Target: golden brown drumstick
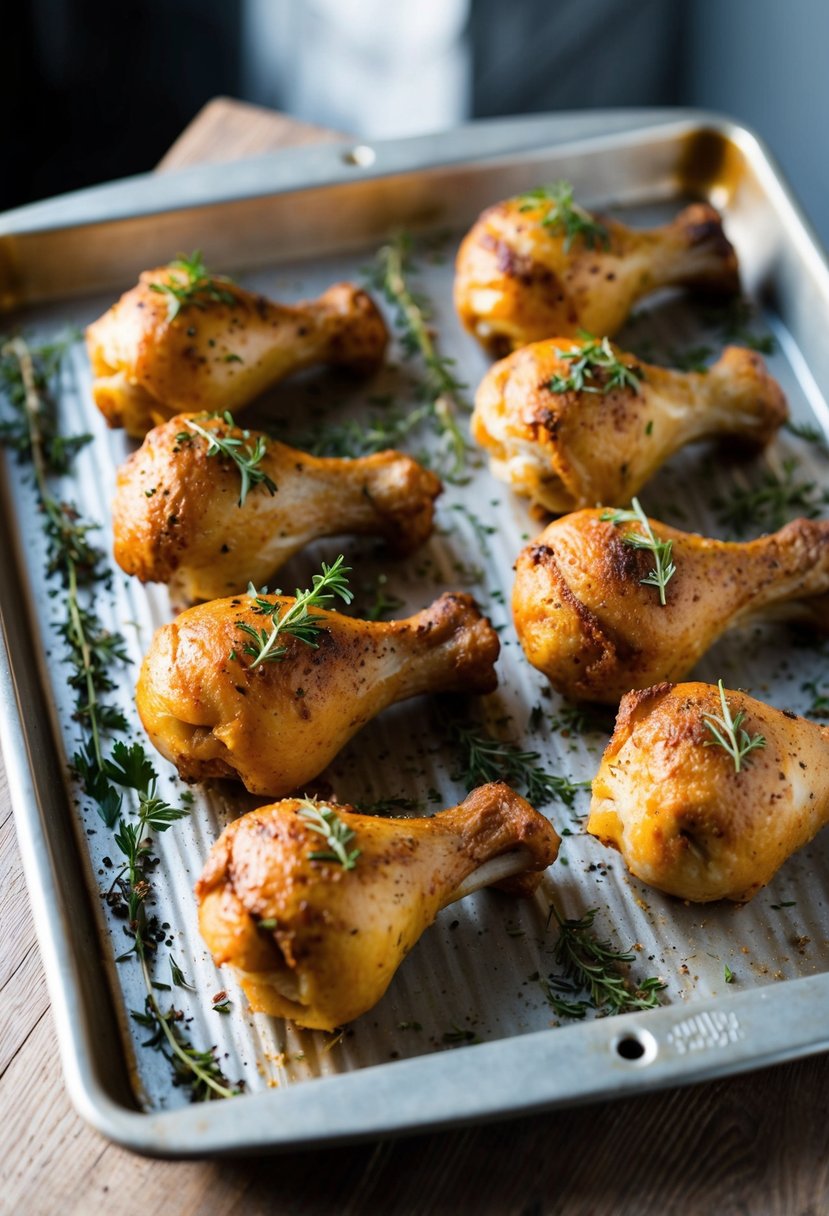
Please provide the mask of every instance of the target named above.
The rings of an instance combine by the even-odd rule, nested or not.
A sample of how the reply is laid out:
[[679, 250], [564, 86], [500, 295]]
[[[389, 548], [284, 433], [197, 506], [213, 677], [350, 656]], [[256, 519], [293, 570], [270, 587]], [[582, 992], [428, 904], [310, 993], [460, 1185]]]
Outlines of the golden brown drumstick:
[[802, 619], [818, 628], [829, 629], [829, 523], [798, 518], [775, 533], [747, 543], [728, 543], [673, 529], [653, 519], [647, 522], [657, 543], [669, 541], [675, 572], [664, 587], [665, 604], [661, 605], [658, 587], [642, 581], [654, 576], [655, 554], [624, 539], [648, 534], [642, 522], [612, 523], [601, 510], [583, 510], [554, 521], [517, 558], [512, 610], [518, 635], [528, 660], [547, 676], [556, 689], [570, 698], [615, 704], [627, 691], [682, 678], [725, 630], [767, 614]]
[[[397, 968], [442, 907], [484, 886], [499, 884], [529, 895], [557, 855], [560, 840], [548, 821], [506, 785], [490, 784], [475, 790], [459, 805], [430, 818], [390, 819], [358, 814], [351, 808], [291, 799], [250, 812], [227, 827], [215, 845], [196, 888], [201, 932], [218, 965], [229, 964], [235, 969], [253, 1010], [291, 1019], [303, 1027], [330, 1030], [359, 1016], [381, 1000]], [[339, 862], [321, 831], [340, 836]], [[329, 860], [314, 859], [319, 852], [329, 852]]]
[[[588, 830], [605, 844], [619, 849], [634, 876], [672, 895], [698, 902], [726, 899], [746, 901], [768, 882], [788, 857], [812, 839], [829, 818], [829, 729], [759, 702], [745, 694], [699, 683], [664, 685], [626, 695], [622, 702], [615, 729], [594, 782]], [[717, 742], [708, 721], [728, 740], [720, 722], [728, 712], [739, 744], [755, 743], [750, 752], [742, 755], [738, 772], [734, 756]]]
[[320, 631], [314, 649], [295, 636], [283, 635], [280, 661], [257, 662], [244, 650], [248, 637], [238, 623], [268, 632], [272, 618], [257, 611], [257, 603], [271, 605], [282, 615], [295, 601], [289, 597], [269, 596], [257, 601], [248, 596], [214, 601], [188, 610], [157, 631], [142, 666], [137, 689], [137, 708], [153, 744], [190, 781], [213, 777], [236, 777], [253, 793], [278, 797], [302, 788], [318, 775], [365, 723], [392, 704], [426, 692], [490, 692], [498, 684], [493, 666], [500, 650], [497, 634], [468, 595], [445, 594], [426, 610], [399, 622], [370, 622], [327, 611], [314, 612]]
[[[388, 338], [386, 325], [369, 295], [346, 282], [331, 287], [318, 299], [291, 306], [275, 303], [221, 278], [202, 277], [188, 290], [188, 272], [175, 264], [142, 273], [139, 283], [86, 330], [87, 346], [94, 376], [92, 395], [111, 427], [124, 427], [131, 436], [142, 437], [151, 427], [182, 411], [237, 411], [275, 383], [301, 369], [319, 363], [345, 366], [366, 373], [381, 363]], [[175, 316], [165, 286], [177, 286], [186, 296]]]
[[[625, 502], [683, 445], [724, 434], [761, 446], [769, 441], [788, 416], [785, 396], [757, 353], [731, 346], [706, 373], [680, 373], [640, 362], [607, 344], [586, 340], [552, 339], [524, 348], [491, 367], [478, 389], [472, 423], [473, 437], [489, 451], [492, 473], [554, 514], [603, 502]], [[561, 388], [579, 377], [577, 363], [587, 353], [583, 389]]]
[[[224, 419], [199, 415], [180, 415], [148, 433], [142, 446], [119, 470], [113, 510], [114, 552], [120, 567], [144, 581], [169, 582], [175, 603], [185, 604], [243, 591], [249, 582], [262, 587], [289, 558], [316, 538], [347, 533], [382, 535], [397, 553], [407, 554], [432, 533], [434, 500], [441, 491], [441, 481], [411, 458], [392, 450], [356, 459], [316, 458], [259, 434], [230, 426]], [[255, 466], [256, 474], [269, 477], [273, 493], [264, 481], [251, 488], [240, 505], [240, 474], [232, 459], [221, 453], [207, 455], [212, 445], [202, 432], [221, 440], [241, 441], [235, 452], [251, 452], [261, 443], [265, 453]]]
[[484, 212], [461, 244], [456, 262], [455, 303], [462, 322], [492, 355], [501, 356], [524, 345], [555, 335], [577, 335], [580, 330], [612, 336], [620, 329], [637, 301], [660, 287], [681, 286], [728, 293], [739, 290], [736, 254], [723, 232], [720, 214], [706, 203], [689, 206], [668, 225], [650, 230], [633, 230], [616, 221], [604, 219], [597, 226], [568, 237], [564, 223], [543, 221], [551, 216], [551, 200], [518, 198], [495, 205]]

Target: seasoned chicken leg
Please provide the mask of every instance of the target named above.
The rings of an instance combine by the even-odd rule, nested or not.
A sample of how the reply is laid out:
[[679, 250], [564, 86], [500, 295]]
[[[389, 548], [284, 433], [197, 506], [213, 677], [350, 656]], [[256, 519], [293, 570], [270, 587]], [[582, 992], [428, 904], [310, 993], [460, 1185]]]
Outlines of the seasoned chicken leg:
[[724, 899], [747, 901], [765, 884], [792, 853], [810, 841], [829, 818], [829, 729], [734, 691], [722, 693], [737, 731], [756, 742], [750, 753], [741, 758], [739, 772], [731, 754], [717, 742], [709, 723], [725, 717], [719, 689], [703, 683], [665, 684], [624, 696], [614, 731], [595, 779], [587, 831], [620, 851], [633, 874], [650, 885], [687, 900], [702, 902]]
[[664, 606], [656, 586], [642, 582], [654, 573], [654, 554], [625, 540], [645, 535], [641, 523], [612, 524], [600, 510], [583, 510], [554, 521], [518, 557], [513, 595], [514, 622], [526, 657], [562, 693], [572, 699], [616, 703], [627, 691], [682, 678], [725, 630], [767, 615], [803, 620], [823, 630], [829, 629], [829, 523], [798, 518], [775, 533], [747, 543], [729, 543], [679, 531], [654, 520], [647, 521], [657, 543], [670, 541], [675, 572], [666, 583]]
[[[218, 965], [229, 964], [235, 969], [253, 1010], [291, 1019], [301, 1026], [328, 1031], [363, 1014], [380, 1000], [405, 956], [444, 906], [486, 885], [513, 886], [529, 895], [557, 855], [560, 839], [548, 821], [506, 785], [490, 784], [475, 790], [459, 805], [430, 818], [380, 818], [356, 813], [352, 808], [291, 799], [250, 812], [227, 827], [214, 847], [196, 888], [201, 932]], [[326, 839], [310, 825], [325, 828], [325, 816], [333, 816], [333, 829], [348, 836], [343, 847], [346, 863], [313, 858], [326, 848]]]
[[734, 294], [739, 288], [736, 254], [723, 232], [720, 214], [708, 204], [695, 204], [682, 211], [671, 224], [656, 229], [635, 231], [611, 219], [588, 223], [587, 230], [568, 236], [564, 223], [543, 221], [551, 215], [549, 201], [523, 198], [508, 199], [484, 212], [461, 244], [456, 261], [455, 304], [463, 324], [492, 355], [502, 356], [527, 344], [556, 335], [577, 335], [581, 330], [612, 336], [620, 329], [637, 301], [659, 288], [681, 286]]
[[[151, 427], [182, 411], [237, 411], [275, 383], [301, 369], [319, 363], [345, 366], [366, 373], [381, 362], [388, 339], [386, 325], [369, 295], [346, 282], [329, 288], [319, 299], [290, 306], [274, 303], [225, 279], [203, 277], [203, 287], [187, 290], [186, 272], [173, 265], [142, 273], [138, 285], [129, 291], [85, 332], [94, 377], [93, 398], [111, 427], [124, 427], [131, 436], [142, 437]], [[186, 300], [172, 317], [167, 286], [185, 291]]]
[[[467, 594], [444, 594], [429, 608], [403, 621], [370, 622], [323, 610], [314, 613], [321, 630], [313, 648], [294, 636], [284, 635], [282, 659], [257, 665], [244, 650], [247, 636], [238, 623], [267, 631], [267, 621], [249, 595], [215, 601], [189, 609], [157, 631], [143, 663], [137, 687], [137, 708], [153, 744], [190, 782], [212, 777], [238, 777], [251, 793], [279, 797], [301, 788], [317, 776], [364, 724], [393, 703], [428, 692], [491, 692], [498, 682], [493, 667], [499, 652], [498, 635]], [[295, 602], [291, 597], [269, 596], [264, 599], [284, 611]]]
[[[290, 557], [316, 538], [351, 532], [384, 536], [395, 551], [406, 555], [431, 534], [434, 500], [441, 491], [441, 481], [411, 458], [392, 450], [357, 459], [319, 459], [259, 434], [230, 426], [221, 418], [181, 414], [148, 433], [142, 446], [119, 470], [113, 510], [114, 552], [120, 567], [144, 581], [169, 582], [175, 602], [185, 604], [243, 591], [250, 582], [261, 587]], [[210, 441], [199, 432], [188, 429], [191, 421], [214, 438], [240, 440], [242, 453], [264, 443], [266, 453], [254, 468], [277, 488], [271, 493], [264, 481], [252, 487], [240, 506], [240, 475], [232, 460], [223, 454], [208, 455]]]
[[[473, 437], [489, 451], [492, 473], [554, 514], [603, 502], [628, 501], [672, 454], [690, 442], [720, 435], [735, 436], [758, 446], [766, 445], [788, 416], [785, 396], [757, 353], [731, 346], [706, 373], [682, 373], [643, 363], [613, 348], [585, 340], [553, 339], [521, 349], [492, 367], [479, 386], [472, 422]], [[572, 383], [578, 354], [589, 347], [602, 362], [588, 363], [584, 388], [554, 390], [550, 384]]]

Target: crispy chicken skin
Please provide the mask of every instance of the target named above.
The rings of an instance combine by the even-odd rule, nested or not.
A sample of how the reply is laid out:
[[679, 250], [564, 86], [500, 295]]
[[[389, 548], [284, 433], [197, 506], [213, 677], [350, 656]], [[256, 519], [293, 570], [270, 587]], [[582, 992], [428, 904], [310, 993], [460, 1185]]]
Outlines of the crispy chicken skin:
[[766, 445], [789, 415], [785, 396], [757, 353], [731, 346], [706, 373], [681, 373], [644, 363], [615, 349], [614, 353], [624, 365], [638, 370], [639, 387], [615, 387], [606, 391], [553, 391], [548, 387], [553, 376], [569, 377], [573, 366], [560, 355], [584, 348], [583, 340], [560, 338], [534, 343], [494, 365], [483, 378], [476, 395], [471, 431], [477, 442], [489, 452], [492, 473], [554, 514], [603, 502], [625, 504], [672, 454], [688, 443], [725, 434], [759, 446]]
[[518, 891], [529, 895], [557, 855], [560, 839], [548, 821], [506, 785], [490, 784], [473, 791], [461, 804], [430, 818], [382, 818], [358, 814], [349, 806], [331, 808], [354, 834], [348, 849], [360, 849], [352, 869], [309, 858], [326, 845], [300, 815], [301, 803], [291, 799], [247, 813], [226, 828], [214, 847], [196, 888], [201, 932], [218, 965], [230, 964], [235, 970], [253, 1010], [293, 1020], [301, 1026], [329, 1031], [363, 1014], [380, 1000], [405, 956], [447, 903], [509, 874], [518, 874]]
[[829, 729], [767, 705], [738, 691], [725, 692], [731, 716], [745, 712], [742, 728], [751, 736], [763, 735], [765, 746], [750, 753], [737, 773], [732, 757], [718, 744], [705, 724], [705, 715], [722, 715], [718, 688], [700, 682], [675, 685], [665, 684], [624, 696], [613, 734], [593, 783], [593, 794], [587, 830], [605, 844], [619, 849], [633, 875], [666, 893], [699, 903], [723, 899], [746, 902], [770, 881], [785, 859], [812, 839], [829, 817]]
[[[250, 596], [217, 600], [189, 609], [157, 631], [141, 668], [136, 695], [138, 712], [153, 744], [189, 782], [212, 777], [236, 777], [253, 793], [278, 798], [308, 785], [368, 721], [392, 704], [427, 692], [491, 692], [498, 682], [493, 666], [499, 652], [498, 635], [467, 594], [444, 594], [428, 608], [402, 621], [373, 622], [315, 609], [323, 625], [316, 650], [294, 637], [286, 637], [284, 658], [252, 668], [239, 620], [259, 629], [269, 620], [256, 613]], [[293, 604], [291, 597], [269, 596], [269, 601]]]
[[222, 299], [201, 298], [198, 305], [185, 306], [173, 320], [169, 320], [167, 297], [152, 286], [176, 280], [170, 266], [144, 272], [137, 284], [85, 331], [93, 377], [93, 398], [111, 427], [123, 427], [133, 437], [143, 437], [153, 426], [182, 411], [238, 411], [270, 386], [300, 369], [319, 363], [344, 366], [359, 372], [371, 372], [383, 359], [389, 332], [378, 310], [368, 294], [346, 282], [332, 286], [319, 299], [290, 306], [275, 303], [222, 279]]
[[737, 258], [723, 231], [720, 214], [708, 204], [695, 204], [682, 211], [671, 224], [651, 230], [635, 231], [614, 220], [602, 220], [608, 235], [607, 249], [600, 240], [590, 249], [582, 236], [575, 236], [567, 250], [565, 234], [557, 227], [541, 224], [549, 205], [528, 206], [520, 199], [511, 199], [485, 210], [461, 244], [456, 261], [455, 304], [463, 324], [493, 356], [498, 356], [553, 335], [576, 335], [581, 331], [612, 336], [620, 329], [637, 301], [660, 287], [680, 286], [703, 289], [707, 292], [734, 293], [739, 289]]
[[518, 557], [513, 594], [513, 614], [519, 638], [529, 662], [545, 674], [557, 690], [570, 698], [616, 704], [627, 691], [682, 678], [723, 632], [750, 619], [788, 614], [824, 630], [829, 629], [829, 523], [798, 518], [775, 533], [747, 543], [729, 543], [674, 529], [654, 520], [649, 521], [657, 540], [671, 540], [676, 572], [665, 587], [666, 604], [661, 606], [657, 588], [641, 582], [654, 568], [653, 554], [625, 543], [625, 535], [642, 530], [639, 524], [614, 525], [601, 519], [601, 510], [583, 510], [555, 520]]
[[251, 582], [260, 588], [290, 557], [316, 538], [347, 533], [380, 535], [397, 554], [407, 554], [426, 540], [432, 531], [435, 498], [441, 492], [441, 481], [411, 458], [392, 450], [357, 459], [317, 458], [270, 439], [258, 468], [278, 487], [272, 495], [263, 483], [251, 488], [240, 508], [240, 473], [232, 461], [222, 455], [208, 456], [208, 440], [187, 428], [187, 419], [194, 418], [202, 429], [223, 438], [238, 438], [252, 450], [260, 434], [230, 427], [223, 419], [181, 414], [149, 432], [142, 445], [119, 469], [113, 511], [114, 555], [122, 569], [144, 581], [170, 583], [174, 601], [181, 605], [240, 592]]

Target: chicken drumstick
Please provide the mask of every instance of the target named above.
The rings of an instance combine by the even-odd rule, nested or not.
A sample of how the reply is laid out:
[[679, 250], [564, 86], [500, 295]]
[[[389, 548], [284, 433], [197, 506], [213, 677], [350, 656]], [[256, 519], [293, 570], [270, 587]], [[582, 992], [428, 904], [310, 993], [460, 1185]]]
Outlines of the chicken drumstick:
[[[556, 689], [571, 699], [615, 703], [628, 691], [683, 677], [724, 631], [768, 612], [779, 618], [781, 610], [818, 628], [829, 629], [829, 523], [799, 518], [772, 534], [747, 543], [728, 543], [673, 529], [657, 521], [614, 525], [612, 512], [585, 509], [554, 521], [517, 558], [512, 613], [527, 660], [547, 676]], [[664, 587], [665, 605], [652, 581], [655, 560], [652, 550], [636, 547], [648, 527], [657, 543], [670, 542], [669, 560], [676, 568]]]
[[467, 594], [444, 594], [430, 607], [403, 621], [370, 622], [323, 610], [313, 613], [318, 633], [311, 646], [297, 636], [282, 635], [281, 647], [270, 651], [275, 661], [258, 662], [245, 651], [247, 635], [239, 624], [268, 633], [268, 621], [278, 620], [296, 601], [286, 596], [224, 598], [189, 609], [157, 631], [142, 666], [136, 693], [138, 711], [153, 744], [189, 782], [211, 777], [236, 777], [250, 792], [278, 798], [303, 787], [320, 773], [361, 727], [389, 705], [426, 692], [491, 692], [498, 682], [493, 667], [499, 652], [498, 635]]
[[578, 208], [581, 231], [569, 231], [561, 212], [549, 199], [524, 196], [499, 203], [484, 212], [461, 244], [456, 262], [455, 305], [464, 325], [492, 355], [499, 356], [552, 335], [577, 335], [581, 330], [612, 336], [620, 329], [637, 301], [660, 287], [682, 286], [732, 294], [739, 289], [736, 254], [723, 232], [720, 214], [708, 204], [695, 204], [682, 211], [671, 224], [650, 230], [633, 230], [611, 219], [598, 222]]
[[[352, 808], [292, 799], [255, 810], [232, 823], [218, 839], [196, 888], [201, 932], [218, 965], [230, 964], [236, 971], [253, 1010], [291, 1019], [301, 1026], [329, 1031], [369, 1010], [383, 996], [397, 968], [442, 907], [484, 886], [496, 884], [529, 895], [557, 855], [560, 839], [548, 821], [506, 785], [490, 784], [475, 790], [459, 805], [430, 818], [392, 819], [357, 814]], [[324, 837], [326, 829], [340, 844], [337, 852]]]
[[[316, 538], [349, 532], [384, 536], [396, 553], [407, 554], [431, 535], [434, 501], [441, 490], [441, 481], [411, 458], [392, 450], [357, 459], [317, 458], [255, 433], [243, 431], [214, 416], [180, 415], [148, 433], [142, 446], [119, 470], [113, 510], [114, 554], [121, 568], [143, 581], [168, 582], [175, 602], [185, 604], [242, 591], [250, 582], [261, 587], [294, 554]], [[271, 481], [253, 486], [240, 504], [240, 476], [231, 459], [221, 454], [208, 455], [212, 443], [205, 433], [218, 441], [230, 439], [242, 445], [232, 451], [253, 452], [260, 443], [265, 452], [254, 468]]]
[[743, 348], [729, 347], [707, 373], [682, 373], [643, 363], [598, 340], [553, 339], [528, 346], [491, 367], [478, 388], [472, 423], [473, 436], [489, 452], [492, 473], [554, 514], [603, 502], [623, 502], [632, 497], [671, 455], [688, 443], [721, 435], [734, 436], [762, 447], [789, 417], [785, 397], [758, 354]]
[[[786, 859], [813, 838], [829, 819], [829, 729], [736, 692], [701, 683], [665, 684], [624, 696], [614, 732], [596, 775], [587, 830], [606, 844], [619, 849], [633, 875], [667, 893], [699, 903], [722, 899], [746, 902], [770, 880]], [[726, 714], [732, 720], [740, 761], [717, 741], [712, 725], [727, 743]]]
[[288, 307], [249, 292], [226, 279], [194, 274], [186, 261], [142, 273], [139, 283], [85, 331], [94, 378], [93, 397], [111, 427], [124, 427], [130, 436], [141, 437], [153, 426], [182, 411], [237, 411], [278, 381], [303, 368], [320, 363], [344, 366], [368, 373], [381, 362], [388, 339], [387, 327], [369, 295], [346, 282], [330, 287], [320, 298]]

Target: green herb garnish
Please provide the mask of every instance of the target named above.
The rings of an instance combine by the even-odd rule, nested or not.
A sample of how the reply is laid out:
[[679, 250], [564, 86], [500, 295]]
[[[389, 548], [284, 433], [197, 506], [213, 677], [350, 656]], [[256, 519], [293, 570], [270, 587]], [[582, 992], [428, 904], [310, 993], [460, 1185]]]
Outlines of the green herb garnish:
[[[155, 769], [140, 744], [114, 743], [109, 759], [104, 754], [106, 736], [129, 729], [123, 714], [100, 698], [113, 687], [112, 665], [129, 662], [123, 637], [106, 631], [95, 609], [95, 592], [108, 585], [110, 576], [101, 551], [89, 542], [96, 525], [84, 520], [73, 505], [52, 496], [49, 477], [70, 472], [73, 458], [88, 437], [65, 438], [60, 435], [51, 385], [67, 347], [64, 343], [34, 349], [20, 337], [0, 345], [0, 386], [14, 414], [0, 425], [0, 443], [13, 448], [33, 465], [35, 489], [42, 510], [47, 547], [46, 577], [57, 576], [63, 584], [63, 593], [50, 596], [66, 615], [57, 628], [67, 645], [71, 687], [77, 691], [76, 716], [82, 736], [71, 765], [85, 795], [90, 798], [124, 859], [107, 894], [107, 903], [118, 911], [134, 944], [115, 961], [137, 958], [146, 992], [144, 1009], [131, 1012], [135, 1021], [153, 1032], [144, 1045], [162, 1052], [172, 1068], [175, 1082], [186, 1087], [195, 1101], [230, 1096], [238, 1091], [229, 1087], [212, 1049], [202, 1052], [194, 1047], [183, 1026], [183, 1014], [173, 1006], [163, 1011], [155, 994], [170, 987], [152, 976], [149, 962], [158, 952], [157, 929], [146, 908], [152, 897], [155, 860], [150, 832], [163, 832], [188, 812], [172, 806], [157, 795]], [[137, 808], [124, 805], [123, 788], [134, 791]]]
[[468, 414], [471, 408], [465, 397], [466, 386], [459, 381], [454, 371], [455, 361], [439, 353], [430, 323], [432, 312], [428, 299], [410, 287], [409, 276], [414, 270], [411, 253], [412, 241], [406, 234], [400, 234], [380, 249], [377, 256], [377, 266], [371, 278], [373, 284], [394, 308], [396, 325], [401, 336], [405, 353], [410, 356], [418, 356], [426, 369], [422, 389], [428, 414], [440, 435], [445, 477], [456, 482], [466, 480], [465, 470], [471, 448], [458, 420], [458, 414]]
[[312, 589], [297, 590], [293, 602], [287, 605], [284, 600], [267, 599], [259, 595], [253, 586], [249, 584], [248, 593], [253, 599], [253, 612], [269, 618], [272, 622], [270, 630], [256, 628], [242, 621], [237, 621], [237, 627], [253, 640], [244, 645], [243, 652], [254, 659], [249, 668], [254, 669], [265, 662], [282, 661], [288, 649], [280, 640], [291, 636], [312, 648], [318, 648], [317, 638], [324, 628], [323, 618], [312, 610], [332, 601], [337, 596], [347, 604], [354, 598], [348, 587], [350, 568], [344, 566], [344, 557], [340, 554], [332, 565], [321, 562], [322, 573], [312, 575]]
[[195, 992], [195, 987], [188, 982], [181, 968], [171, 953], [169, 959], [172, 981], [175, 986], [184, 988]]
[[721, 340], [728, 343], [736, 343], [763, 354], [770, 355], [776, 351], [776, 340], [771, 333], [757, 334], [753, 328], [758, 319], [757, 311], [750, 301], [743, 297], [738, 296], [721, 305], [706, 308], [703, 313], [703, 317], [706, 322], [717, 327]]
[[446, 719], [441, 723], [458, 759], [458, 770], [451, 774], [453, 780], [459, 780], [469, 791], [483, 784], [501, 781], [523, 789], [526, 797], [536, 808], [544, 805], [557, 798], [568, 807], [572, 807], [579, 792], [590, 788], [591, 781], [576, 781], [551, 773], [540, 764], [541, 756], [537, 751], [525, 751], [513, 743], [497, 739], [480, 728], [452, 719]]
[[[246, 441], [250, 439], [250, 431], [241, 430], [241, 436], [227, 435], [223, 436], [214, 431], [207, 430], [191, 419], [186, 419], [185, 425], [208, 442], [207, 457], [221, 455], [235, 463], [239, 472], [241, 481], [238, 503], [239, 508], [243, 505], [251, 488], [261, 483], [271, 496], [276, 493], [277, 487], [275, 483], [265, 471], [259, 467], [267, 451], [267, 442], [264, 435], [259, 434], [252, 448]], [[236, 429], [236, 424], [230, 412], [226, 411], [221, 417], [228, 427]], [[179, 442], [183, 436], [189, 437], [184, 431], [175, 437]]]
[[640, 366], [623, 363], [614, 351], [608, 338], [596, 338], [584, 331], [580, 331], [581, 343], [568, 351], [554, 348], [557, 357], [571, 365], [568, 376], [554, 375], [548, 383], [549, 390], [554, 393], [581, 392], [605, 394], [616, 389], [629, 389], [636, 393], [644, 376]]
[[226, 288], [233, 282], [226, 277], [211, 275], [206, 268], [200, 251], [196, 250], [189, 256], [182, 254], [169, 263], [170, 278], [166, 282], [149, 284], [151, 291], [165, 295], [167, 299], [168, 321], [173, 321], [185, 307], [192, 306], [203, 309], [210, 303], [220, 303], [232, 306], [237, 303], [236, 296]]
[[419, 800], [401, 796], [391, 796], [369, 802], [361, 801], [354, 804], [356, 809], [363, 814], [381, 816], [403, 812], [422, 810], [422, 804]]
[[792, 457], [783, 461], [781, 476], [767, 469], [757, 484], [747, 489], [736, 487], [730, 491], [727, 498], [717, 497], [713, 503], [721, 523], [731, 528], [739, 536], [748, 531], [773, 531], [783, 526], [793, 513], [812, 518], [817, 517], [829, 502], [829, 492], [813, 481], [795, 481], [795, 474], [799, 467], [799, 461]]
[[[657, 977], [648, 978], [634, 987], [618, 971], [618, 964], [634, 962], [636, 957], [633, 951], [621, 952], [608, 941], [600, 941], [592, 931], [598, 909], [591, 909], [578, 919], [564, 919], [554, 905], [550, 905], [550, 915], [560, 928], [555, 950], [555, 961], [563, 970], [563, 977], [551, 977], [550, 985], [569, 981], [573, 986], [569, 993], [584, 992], [586, 1004], [603, 1014], [618, 1014], [657, 1007], [660, 1002], [657, 994], [667, 986]], [[557, 1010], [562, 1016], [580, 1018], [584, 1016], [581, 1002], [563, 1002]]]
[[472, 1044], [479, 1043], [480, 1040], [474, 1031], [454, 1025], [451, 1030], [443, 1033], [442, 1038], [442, 1042], [448, 1045], [457, 1046], [463, 1044]]
[[797, 438], [812, 445], [824, 455], [829, 455], [829, 442], [825, 433], [820, 427], [807, 422], [797, 422], [788, 418], [783, 425], [785, 430]]
[[812, 702], [805, 712], [808, 716], [821, 718], [829, 716], [829, 693], [821, 691], [816, 680], [804, 682], [801, 686], [802, 690], [809, 693], [812, 697]]
[[742, 726], [746, 716], [745, 710], [741, 710], [732, 718], [721, 678], [718, 683], [722, 714], [703, 714], [703, 720], [705, 725], [714, 738], [705, 742], [704, 747], [720, 746], [730, 755], [734, 763], [736, 774], [740, 771], [752, 751], [765, 748], [767, 740], [761, 735], [750, 736]]
[[[375, 621], [386, 619], [389, 614], [396, 612], [404, 606], [404, 601], [398, 597], [387, 592], [386, 588], [389, 576], [382, 572], [377, 575], [376, 583], [373, 588], [374, 594], [372, 603], [365, 609], [364, 616], [366, 620]], [[372, 589], [369, 584], [364, 590]]]
[[361, 854], [361, 850], [347, 848], [357, 834], [343, 822], [332, 807], [310, 799], [302, 799], [298, 814], [305, 821], [310, 830], [322, 836], [328, 846], [328, 851], [311, 851], [308, 855], [312, 861], [328, 861], [341, 865], [344, 870], [351, 870], [355, 868], [357, 859]]
[[373, 415], [365, 422], [352, 419], [344, 422], [319, 425], [312, 430], [292, 437], [294, 445], [313, 455], [346, 458], [356, 458], [395, 448], [432, 415], [429, 405], [424, 405], [406, 413], [396, 410], [384, 415]]
[[672, 559], [672, 540], [658, 540], [654, 533], [649, 520], [636, 497], [633, 497], [631, 510], [609, 510], [601, 513], [600, 519], [616, 526], [625, 523], [638, 523], [641, 527], [641, 531], [628, 531], [623, 538], [623, 542], [634, 548], [650, 552], [654, 559], [654, 568], [639, 582], [645, 585], [653, 586], [658, 590], [660, 605], [666, 606], [666, 586], [677, 571]]
[[563, 252], [569, 253], [576, 238], [581, 239], [588, 250], [600, 247], [606, 250], [611, 246], [608, 229], [574, 200], [574, 187], [567, 181], [561, 180], [528, 191], [518, 196], [519, 209], [523, 212], [546, 208], [540, 220], [542, 225], [564, 235]]

